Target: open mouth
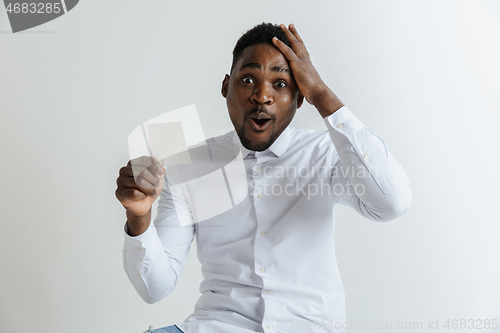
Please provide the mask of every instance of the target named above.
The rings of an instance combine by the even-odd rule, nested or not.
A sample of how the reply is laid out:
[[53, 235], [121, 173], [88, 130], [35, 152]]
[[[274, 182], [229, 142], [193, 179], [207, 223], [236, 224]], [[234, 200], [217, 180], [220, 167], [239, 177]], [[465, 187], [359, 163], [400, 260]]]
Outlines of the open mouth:
[[250, 123], [253, 128], [254, 129], [258, 131], [262, 131], [266, 129], [271, 122], [271, 119], [269, 118], [264, 118], [260, 119], [254, 118], [250, 118]]
[[269, 119], [257, 119], [253, 118], [253, 119], [258, 126], [262, 126], [268, 122], [269, 121], [271, 120]]

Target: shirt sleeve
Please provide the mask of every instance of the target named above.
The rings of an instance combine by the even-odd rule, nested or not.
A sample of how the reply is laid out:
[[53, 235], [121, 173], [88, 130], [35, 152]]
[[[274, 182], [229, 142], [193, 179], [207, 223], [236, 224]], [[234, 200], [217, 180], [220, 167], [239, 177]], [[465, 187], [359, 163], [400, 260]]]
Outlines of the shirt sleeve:
[[410, 207], [412, 196], [408, 177], [400, 164], [389, 151], [384, 140], [364, 125], [348, 108], [344, 106], [329, 116], [324, 118], [330, 136], [338, 154], [331, 177], [333, 191], [339, 203], [351, 207], [366, 218], [376, 221], [390, 221], [404, 214]]
[[138, 293], [144, 301], [151, 304], [161, 300], [173, 291], [182, 272], [189, 253], [190, 246], [195, 234], [195, 227], [194, 223], [182, 226], [179, 221], [179, 215], [185, 218], [190, 215], [189, 207], [184, 203], [178, 200], [174, 202], [170, 188], [175, 191], [174, 187], [169, 187], [166, 180], [165, 185], [158, 200], [158, 214], [154, 221], [143, 234], [133, 237], [129, 236], [125, 229], [125, 242], [123, 250], [123, 258], [124, 268], [128, 277]]

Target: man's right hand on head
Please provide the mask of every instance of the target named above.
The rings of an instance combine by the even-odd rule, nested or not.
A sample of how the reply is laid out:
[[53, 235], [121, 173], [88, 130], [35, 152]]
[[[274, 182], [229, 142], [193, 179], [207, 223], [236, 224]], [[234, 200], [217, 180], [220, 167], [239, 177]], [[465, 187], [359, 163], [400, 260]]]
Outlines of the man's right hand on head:
[[129, 161], [127, 165], [121, 168], [117, 180], [117, 189], [114, 193], [126, 210], [129, 224], [136, 222], [131, 220], [139, 220], [144, 219], [148, 215], [150, 219], [150, 212], [152, 204], [159, 196], [163, 188], [165, 170], [157, 160], [152, 157], [144, 156]]

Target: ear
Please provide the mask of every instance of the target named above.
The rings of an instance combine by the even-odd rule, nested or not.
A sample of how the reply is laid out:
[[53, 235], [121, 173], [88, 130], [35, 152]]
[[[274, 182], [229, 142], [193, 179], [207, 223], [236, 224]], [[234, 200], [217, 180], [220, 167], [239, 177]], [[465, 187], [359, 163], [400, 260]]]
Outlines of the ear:
[[228, 97], [227, 96], [229, 82], [230, 76], [227, 74], [226, 74], [222, 83], [221, 93], [224, 98]]
[[304, 99], [304, 97], [300, 91], [298, 92], [297, 103], [297, 109], [301, 107], [303, 103]]

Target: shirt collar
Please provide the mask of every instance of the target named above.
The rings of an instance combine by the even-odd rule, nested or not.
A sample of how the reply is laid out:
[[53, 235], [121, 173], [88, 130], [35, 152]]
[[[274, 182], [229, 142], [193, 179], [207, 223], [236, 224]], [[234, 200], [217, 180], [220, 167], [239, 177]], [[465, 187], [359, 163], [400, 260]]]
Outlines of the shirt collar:
[[237, 135], [236, 131], [233, 131], [233, 141], [236, 145], [240, 147], [243, 159], [250, 154], [267, 154], [271, 153], [278, 157], [285, 153], [289, 146], [291, 139], [291, 130], [289, 125], [286, 128], [278, 137], [269, 148], [262, 152], [257, 152], [249, 150], [242, 145], [238, 135]]

